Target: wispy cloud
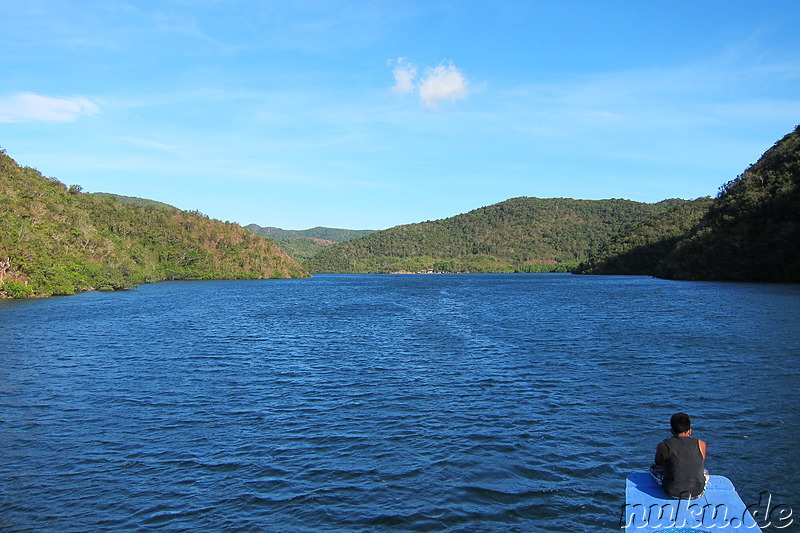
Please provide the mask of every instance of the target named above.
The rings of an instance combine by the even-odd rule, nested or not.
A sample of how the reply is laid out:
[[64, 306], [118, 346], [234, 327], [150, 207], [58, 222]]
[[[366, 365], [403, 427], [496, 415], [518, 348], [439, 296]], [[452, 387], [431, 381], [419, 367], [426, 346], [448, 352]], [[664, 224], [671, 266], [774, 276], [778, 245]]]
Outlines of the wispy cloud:
[[9, 97], [0, 99], [0, 122], [32, 122], [37, 121], [60, 122], [72, 122], [83, 116], [97, 115], [101, 110], [96, 104], [81, 96], [63, 97], [54, 97], [44, 96], [32, 93], [19, 93]]
[[470, 92], [469, 82], [465, 75], [452, 63], [443, 63], [434, 67], [427, 67], [417, 83], [416, 80], [418, 72], [416, 66], [408, 62], [403, 58], [388, 62], [394, 65], [392, 72], [396, 83], [392, 88], [392, 92], [402, 95], [417, 92], [421, 103], [425, 107], [432, 110], [438, 110], [444, 102], [451, 103], [469, 96]]
[[177, 145], [164, 143], [147, 139], [132, 137], [123, 137], [119, 139], [124, 142], [129, 143], [136, 146], [174, 153], [178, 152], [181, 148]]
[[486, 119], [509, 131], [521, 131], [540, 142], [581, 138], [587, 143], [610, 143], [616, 139], [622, 145], [639, 145], [649, 139], [654, 143], [641, 151], [650, 155], [661, 152], [655, 143], [672, 144], [688, 150], [701, 134], [709, 141], [726, 137], [725, 131], [744, 119], [750, 125], [786, 122], [787, 117], [797, 116], [800, 99], [788, 97], [780, 89], [795, 84], [799, 74], [795, 63], [778, 58], [769, 63], [753, 53], [731, 57], [729, 53], [706, 57], [699, 61], [663, 68], [615, 71], [561, 78], [557, 80], [522, 84], [493, 90], [477, 107], [489, 112]]
[[417, 74], [417, 70], [415, 66], [406, 62], [404, 58], [399, 58], [395, 61], [396, 65], [392, 72], [395, 80], [395, 84], [392, 88], [392, 92], [396, 94], [406, 94], [412, 92], [414, 89], [414, 80]]

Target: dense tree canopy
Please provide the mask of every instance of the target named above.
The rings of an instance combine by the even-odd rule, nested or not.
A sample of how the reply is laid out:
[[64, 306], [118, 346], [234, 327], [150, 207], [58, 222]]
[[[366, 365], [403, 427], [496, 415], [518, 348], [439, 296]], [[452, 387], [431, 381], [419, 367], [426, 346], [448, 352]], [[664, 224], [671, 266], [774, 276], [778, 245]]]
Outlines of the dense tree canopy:
[[400, 226], [326, 248], [303, 263], [311, 272], [377, 272], [433, 270], [456, 272], [532, 272], [569, 271], [598, 274], [639, 274], [682, 279], [727, 280], [800, 281], [800, 126], [777, 143], [739, 177], [723, 186], [717, 199], [667, 200], [652, 205], [622, 200], [590, 200], [517, 198], [447, 219]]
[[389, 272], [403, 270], [413, 271], [430, 268], [454, 272], [566, 272], [587, 259], [590, 252], [616, 234], [644, 219], [687, 203], [683, 200], [666, 200], [655, 205], [618, 199], [597, 201], [560, 198], [543, 199], [523, 197], [512, 199], [447, 219], [400, 226], [373, 233], [365, 237], [330, 246], [305, 262], [304, 266], [311, 272]]
[[691, 231], [707, 211], [712, 202], [712, 198], [704, 197], [691, 202], [680, 204], [669, 210], [646, 219], [636, 224], [629, 229], [612, 237], [598, 249], [593, 250], [589, 259], [576, 269], [576, 273], [595, 274], [654, 275], [660, 269], [665, 258], [674, 248], [677, 243], [688, 236]]
[[[69, 186], [16, 163], [0, 150], [0, 296], [22, 297], [36, 295], [67, 294], [90, 289], [120, 289], [147, 282], [175, 279], [233, 279], [308, 276], [307, 272], [363, 273], [428, 270], [455, 272], [574, 272], [612, 274], [643, 274], [682, 279], [800, 281], [800, 126], [778, 142], [740, 176], [722, 187], [716, 199], [666, 200], [652, 205], [620, 199], [598, 200], [515, 198], [447, 219], [404, 225], [377, 232], [316, 228], [297, 232], [249, 225], [247, 229], [153, 201], [106, 194], [85, 194], [78, 185]], [[280, 239], [305, 269], [262, 235]]]
[[794, 130], [779, 141], [741, 175], [723, 186], [710, 208], [688, 237], [677, 244], [672, 252], [666, 257], [657, 274], [681, 279], [778, 281], [800, 282], [800, 125]]
[[579, 272], [599, 274], [645, 274], [677, 279], [799, 282], [800, 277], [800, 126], [779, 141], [741, 175], [721, 187], [716, 199], [704, 198], [645, 221], [611, 240], [580, 267]]
[[307, 276], [306, 272], [273, 243], [235, 224], [213, 220], [199, 213], [184, 212], [164, 204], [127, 201], [113, 195], [94, 195], [85, 193], [76, 185], [68, 187], [57, 180], [44, 177], [35, 169], [18, 166], [3, 150], [0, 154], [0, 295], [15, 297], [66, 294], [92, 289], [111, 290], [131, 287], [141, 283], [166, 280], [209, 279], [244, 279]]

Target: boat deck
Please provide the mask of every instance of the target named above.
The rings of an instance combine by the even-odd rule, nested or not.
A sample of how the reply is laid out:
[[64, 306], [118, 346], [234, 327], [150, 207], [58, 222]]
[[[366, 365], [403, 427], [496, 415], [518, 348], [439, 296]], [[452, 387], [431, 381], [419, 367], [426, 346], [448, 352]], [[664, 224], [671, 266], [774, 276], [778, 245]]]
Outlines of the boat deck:
[[639, 532], [643, 533], [656, 532], [660, 533], [738, 531], [757, 532], [761, 531], [753, 517], [735, 490], [733, 483], [727, 477], [715, 475], [710, 476], [705, 492], [701, 497], [693, 500], [680, 500], [669, 497], [649, 473], [633, 473], [628, 475], [626, 485], [626, 500], [623, 525], [626, 533]]

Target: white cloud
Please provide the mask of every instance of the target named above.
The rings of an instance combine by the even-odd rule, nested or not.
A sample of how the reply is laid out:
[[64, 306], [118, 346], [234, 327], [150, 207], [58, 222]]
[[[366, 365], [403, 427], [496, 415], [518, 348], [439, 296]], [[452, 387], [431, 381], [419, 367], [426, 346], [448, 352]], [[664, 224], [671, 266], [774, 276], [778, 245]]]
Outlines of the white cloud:
[[427, 108], [434, 110], [438, 109], [443, 102], [453, 102], [467, 97], [470, 93], [468, 80], [458, 68], [451, 64], [441, 64], [435, 67], [426, 68], [424, 74], [416, 85], [417, 69], [413, 64], [406, 62], [403, 57], [389, 63], [396, 65], [392, 72], [396, 83], [392, 88], [393, 93], [403, 95], [417, 91], [422, 105]]
[[422, 80], [419, 87], [419, 93], [421, 102], [429, 109], [437, 109], [442, 101], [454, 101], [468, 97], [469, 92], [467, 79], [464, 76], [454, 65], [445, 65], [443, 64], [436, 67], [426, 69], [425, 77]]
[[396, 66], [392, 72], [395, 79], [395, 84], [392, 88], [392, 92], [399, 94], [406, 94], [412, 92], [414, 89], [414, 80], [417, 74], [417, 70], [415, 66], [406, 62], [403, 58], [399, 58], [396, 63]]
[[0, 100], [0, 123], [41, 121], [60, 122], [72, 122], [83, 116], [99, 114], [100, 110], [98, 106], [86, 98], [79, 96], [60, 98], [39, 95], [32, 93], [20, 93]]

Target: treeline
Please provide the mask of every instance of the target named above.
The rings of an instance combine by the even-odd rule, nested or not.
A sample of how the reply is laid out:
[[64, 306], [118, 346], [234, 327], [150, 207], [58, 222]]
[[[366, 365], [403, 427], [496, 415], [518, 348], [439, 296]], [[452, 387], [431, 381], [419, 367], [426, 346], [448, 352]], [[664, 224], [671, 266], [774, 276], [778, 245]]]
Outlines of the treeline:
[[331, 272], [338, 273], [414, 271], [432, 268], [437, 271], [458, 272], [565, 272], [573, 270], [582, 262], [588, 260], [590, 254], [613, 236], [646, 219], [688, 205], [690, 201], [673, 199], [651, 204], [618, 199], [604, 200], [579, 200], [563, 198], [544, 199], [523, 197], [512, 199], [450, 218], [400, 226], [373, 233], [367, 236], [327, 247], [303, 263], [308, 270], [315, 273]]
[[428, 270], [451, 272], [568, 272], [592, 274], [634, 274], [691, 280], [800, 281], [800, 126], [777, 143], [739, 177], [721, 187], [717, 197], [692, 200], [666, 200], [653, 205], [617, 199], [596, 201], [567, 199], [516, 198], [447, 219], [400, 226], [327, 247], [302, 262], [310, 272], [369, 273]]
[[[595, 200], [516, 198], [446, 219], [399, 226], [378, 232], [315, 228], [299, 232], [251, 225], [246, 228], [152, 201], [107, 194], [89, 194], [17, 164], [0, 149], [0, 297], [70, 294], [87, 290], [115, 290], [161, 280], [239, 279], [303, 277], [309, 273], [378, 273], [432, 269], [447, 272], [570, 272], [596, 274], [640, 274], [692, 280], [800, 281], [800, 125], [737, 178], [722, 186], [717, 197], [688, 200], [672, 199], [650, 204], [617, 199]], [[289, 250], [295, 261], [263, 234], [270, 235]]]
[[678, 243], [673, 251], [665, 259], [658, 274], [667, 277], [683, 279], [800, 282], [800, 125], [772, 147], [753, 165], [737, 178], [721, 187], [720, 193], [704, 217], [687, 238]]
[[262, 227], [256, 224], [251, 224], [244, 227], [255, 233], [271, 239], [291, 257], [302, 264], [328, 246], [371, 234], [375, 230], [355, 230], [321, 227], [316, 227], [305, 230], [288, 230], [272, 227]]
[[4, 151], [0, 150], [0, 296], [21, 297], [71, 294], [87, 290], [118, 290], [149, 282], [168, 280], [245, 279], [305, 277], [308, 273], [271, 242], [235, 224], [213, 220], [197, 212], [185, 212], [158, 202], [136, 201], [113, 195], [96, 195], [83, 193], [79, 186], [66, 186], [58, 180], [44, 177], [36, 169], [18, 166]]
[[710, 197], [704, 197], [677, 206], [667, 211], [648, 218], [632, 226], [629, 230], [613, 236], [598, 249], [593, 251], [589, 259], [574, 270], [575, 273], [590, 274], [643, 275], [654, 275], [661, 270], [662, 263], [680, 241], [686, 238], [707, 212], [713, 201]]
[[[632, 231], [613, 240], [578, 270], [585, 273], [629, 273], [646, 274], [673, 279], [800, 282], [800, 125], [766, 152], [741, 175], [721, 187], [717, 197], [691, 208], [688, 212], [675, 213], [667, 218], [656, 218], [634, 227]], [[665, 230], [665, 226], [679, 228], [677, 233]]]

